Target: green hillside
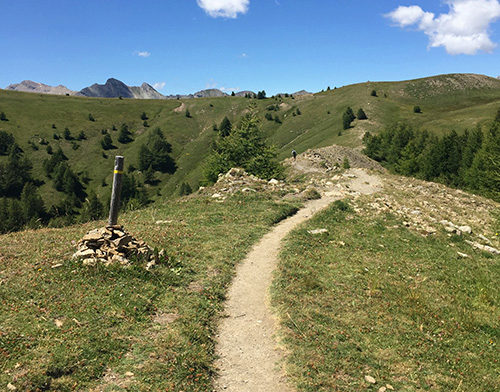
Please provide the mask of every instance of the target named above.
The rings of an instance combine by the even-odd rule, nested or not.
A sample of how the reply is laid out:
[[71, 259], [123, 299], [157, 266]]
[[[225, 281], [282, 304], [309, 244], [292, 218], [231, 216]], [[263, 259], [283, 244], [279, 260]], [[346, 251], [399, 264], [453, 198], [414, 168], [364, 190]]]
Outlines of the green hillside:
[[[0, 130], [12, 133], [34, 165], [34, 178], [47, 182], [41, 189], [44, 200], [56, 201], [61, 197], [46, 178], [41, 164], [48, 156], [46, 146], [39, 143], [45, 139], [55, 151], [59, 145], [69, 159], [69, 163], [75, 172], [90, 179], [87, 190], [94, 189], [101, 198], [109, 192], [110, 181], [114, 155], [123, 154], [126, 158], [126, 164], [137, 167], [138, 151], [154, 128], [160, 127], [172, 147], [172, 155], [179, 167], [174, 175], [155, 173], [160, 183], [149, 192], [153, 199], [158, 195], [166, 196], [176, 193], [180, 184], [187, 180], [195, 189], [201, 178], [201, 166], [210, 148], [211, 141], [216, 135], [212, 127], [226, 116], [234, 123], [244, 114], [250, 102], [255, 102], [262, 121], [262, 127], [270, 142], [278, 147], [280, 158], [287, 157], [292, 149], [302, 152], [309, 148], [336, 144], [356, 147], [361, 145], [361, 138], [366, 131], [375, 132], [397, 121], [404, 121], [440, 134], [453, 129], [460, 133], [467, 128], [472, 128], [479, 122], [493, 118], [500, 104], [500, 80], [478, 75], [441, 75], [412, 81], [394, 82], [368, 82], [330, 90], [311, 95], [292, 97], [279, 97], [257, 100], [235, 97], [182, 100], [125, 100], [41, 95], [0, 90], [0, 112], [5, 112], [8, 121], [0, 121]], [[355, 120], [351, 129], [342, 131], [342, 114], [349, 105], [356, 111], [362, 107], [368, 116], [368, 120]], [[121, 144], [117, 140], [120, 127], [125, 122], [132, 131], [134, 141], [128, 144]], [[117, 149], [103, 151], [100, 142], [103, 137], [102, 130], [108, 130]], [[87, 140], [54, 140], [54, 134], [62, 135], [66, 127], [74, 138], [83, 130]], [[143, 111], [147, 114], [149, 127], [145, 127], [141, 118]], [[265, 119], [266, 114], [279, 117], [279, 122]], [[422, 110], [421, 114], [414, 113], [413, 109], [417, 104]], [[191, 118], [186, 117], [186, 109], [190, 112]], [[96, 120], [90, 122], [89, 113]], [[370, 95], [374, 89], [378, 96]], [[29, 142], [38, 147], [35, 151]], [[142, 175], [136, 174], [140, 182]]]

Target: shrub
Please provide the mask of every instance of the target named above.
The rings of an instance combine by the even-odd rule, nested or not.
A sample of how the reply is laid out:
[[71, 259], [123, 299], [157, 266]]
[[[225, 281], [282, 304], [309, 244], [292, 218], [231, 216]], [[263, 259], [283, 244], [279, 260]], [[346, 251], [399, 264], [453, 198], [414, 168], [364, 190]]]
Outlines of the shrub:
[[95, 119], [91, 113], [89, 113], [88, 117], [89, 121], [94, 122], [95, 122]]
[[377, 97], [377, 93], [376, 90], [372, 90], [371, 92], [371, 96], [376, 97]]
[[350, 163], [347, 157], [344, 157], [343, 164], [343, 168], [345, 169], [349, 169], [351, 168]]
[[414, 106], [413, 110], [415, 114], [416, 113], [418, 114], [422, 113], [420, 106]]

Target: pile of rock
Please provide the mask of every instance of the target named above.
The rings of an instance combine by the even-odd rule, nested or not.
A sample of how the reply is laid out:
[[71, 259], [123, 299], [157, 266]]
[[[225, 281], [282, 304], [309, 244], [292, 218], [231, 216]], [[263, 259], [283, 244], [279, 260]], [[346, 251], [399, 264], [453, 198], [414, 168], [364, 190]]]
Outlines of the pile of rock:
[[[212, 187], [205, 189], [211, 194], [213, 198], [220, 199], [225, 199], [227, 195], [230, 195], [239, 192], [247, 193], [262, 192], [295, 192], [285, 182], [274, 179], [267, 181], [247, 173], [243, 168], [232, 168], [225, 174], [220, 174], [217, 183]], [[204, 191], [205, 187], [199, 190]]]
[[113, 264], [130, 265], [132, 261], [142, 261], [146, 263], [146, 268], [150, 269], [158, 262], [158, 258], [163, 256], [164, 251], [162, 250], [157, 254], [143, 241], [137, 240], [125, 231], [122, 226], [108, 226], [101, 228], [92, 230], [85, 235], [77, 244], [77, 251], [72, 257], [76, 259], [81, 259], [84, 265], [93, 265], [100, 263], [107, 265]]

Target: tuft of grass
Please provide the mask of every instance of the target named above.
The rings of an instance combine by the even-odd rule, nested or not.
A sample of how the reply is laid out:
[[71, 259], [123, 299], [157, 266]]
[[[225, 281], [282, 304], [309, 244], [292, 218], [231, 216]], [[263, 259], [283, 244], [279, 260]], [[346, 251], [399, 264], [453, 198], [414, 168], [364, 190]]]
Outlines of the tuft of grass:
[[[397, 390], [412, 391], [430, 390], [451, 391], [463, 390], [494, 391], [498, 381], [499, 299], [500, 257], [473, 250], [462, 238], [450, 238], [443, 232], [427, 238], [402, 226], [400, 220], [393, 215], [356, 212], [343, 201], [339, 201], [290, 234], [282, 251], [278, 274], [273, 286], [273, 301], [280, 315], [284, 343], [289, 353], [287, 360], [289, 374], [298, 391], [375, 391], [389, 383]], [[328, 236], [312, 236], [306, 231], [316, 227], [327, 228]], [[365, 381], [366, 374], [374, 377], [377, 384], [371, 385]], [[469, 254], [470, 258], [464, 259], [457, 256], [457, 251]]]
[[158, 203], [148, 209], [122, 214], [120, 221], [128, 231], [154, 248], [164, 248], [168, 256], [166, 261], [149, 272], [139, 265], [128, 268], [95, 266], [84, 266], [70, 258], [75, 249], [73, 244], [92, 228], [102, 226], [104, 221], [58, 229], [45, 229], [0, 235], [1, 263], [0, 284], [0, 385], [12, 384], [20, 390], [41, 391], [102, 390], [109, 391], [123, 388], [131, 390], [207, 391], [212, 389], [214, 346], [217, 322], [228, 285], [234, 273], [234, 267], [246, 254], [252, 245], [276, 222], [296, 211], [297, 206], [290, 203], [276, 202], [264, 196], [232, 196], [222, 204], [205, 197], [192, 197], [167, 203]]

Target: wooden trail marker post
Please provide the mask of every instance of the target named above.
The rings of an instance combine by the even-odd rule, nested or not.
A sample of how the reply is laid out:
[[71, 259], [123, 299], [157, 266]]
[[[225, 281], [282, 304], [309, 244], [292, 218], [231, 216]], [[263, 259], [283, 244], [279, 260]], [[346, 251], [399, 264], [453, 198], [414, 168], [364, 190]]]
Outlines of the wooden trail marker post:
[[114, 174], [112, 192], [110, 205], [110, 209], [108, 222], [108, 226], [113, 226], [117, 225], [118, 214], [120, 205], [120, 200], [122, 184], [122, 180], [124, 165], [124, 156], [116, 156], [115, 159]]

